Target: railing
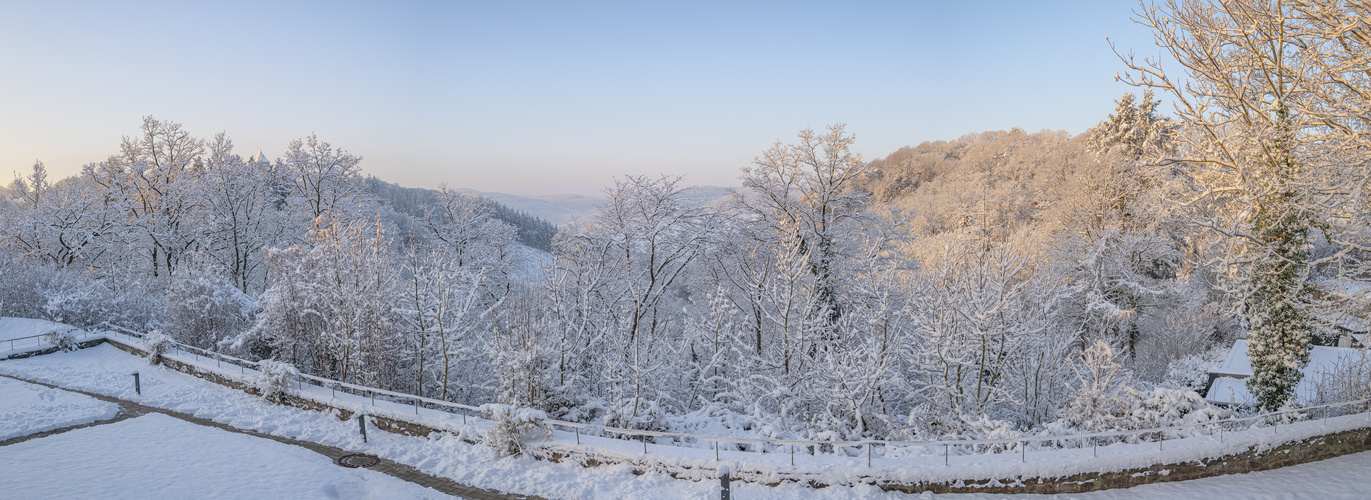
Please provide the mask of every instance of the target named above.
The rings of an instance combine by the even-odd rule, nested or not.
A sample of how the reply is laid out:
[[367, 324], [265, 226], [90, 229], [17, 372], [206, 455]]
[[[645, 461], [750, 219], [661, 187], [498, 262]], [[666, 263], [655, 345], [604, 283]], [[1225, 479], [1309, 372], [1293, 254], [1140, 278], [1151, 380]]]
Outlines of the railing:
[[[365, 386], [330, 379], [306, 374], [298, 374], [296, 378], [299, 384], [309, 381], [312, 385], [331, 389], [335, 391], [341, 389], [346, 393], [372, 397], [373, 402], [378, 395], [400, 400], [410, 402], [415, 406], [417, 415], [419, 407], [435, 407], [461, 410], [464, 420], [468, 411], [480, 411], [479, 407]], [[202, 357], [216, 360], [217, 365], [221, 367], [224, 362], [240, 367], [240, 375], [246, 375], [246, 370], [251, 369], [260, 373], [260, 363], [173, 341], [168, 341], [169, 345], [178, 352], [186, 352], [197, 358]], [[141, 339], [144, 334], [115, 325], [106, 325], [129, 336]], [[297, 385], [297, 390], [302, 387]]]
[[[64, 330], [57, 330], [41, 334], [7, 339], [1, 342], [8, 342], [10, 351], [16, 350], [15, 342], [23, 340], [36, 339], [35, 347], [42, 347], [44, 340], [51, 338], [56, 339], [55, 335], [66, 334], [76, 331], [82, 331], [82, 339], [86, 338], [92, 334], [87, 330], [74, 327], [69, 327]], [[52, 343], [52, 347], [58, 344]]]
[[[669, 438], [669, 446], [682, 447], [691, 442], [712, 442], [717, 461], [721, 444], [756, 445], [762, 451], [729, 450], [773, 455], [779, 451], [766, 452], [768, 444], [778, 451], [789, 447], [790, 462], [793, 466], [796, 447], [804, 448], [803, 455], [821, 455], [826, 448], [834, 454], [841, 448], [864, 449], [867, 467], [871, 467], [874, 448], [911, 447], [943, 448], [944, 464], [949, 466], [953, 448], [962, 451], [994, 447], [1020, 455], [1023, 462], [1027, 462], [1029, 445], [1054, 444], [1049, 449], [1092, 448], [1092, 455], [1097, 456], [1098, 445], [1133, 440], [1133, 444], [1153, 442], [1145, 439], [1153, 436], [1159, 450], [1165, 449], [1165, 442], [1170, 434], [1178, 439], [1199, 435], [1216, 436], [1222, 444], [1225, 433], [1259, 428], [1263, 424], [1270, 424], [1275, 433], [1283, 421], [1290, 422], [1360, 413], [1371, 412], [1371, 399], [1361, 399], [1249, 416], [1154, 428], [1079, 434], [1022, 436], [1010, 438], [965, 440], [791, 440], [712, 436], [622, 428], [593, 424], [547, 419], [543, 423], [554, 428], [571, 429], [579, 446], [582, 430], [599, 431], [600, 437], [635, 436], [642, 442], [644, 455], [648, 453], [648, 438]], [[412, 402], [417, 416], [420, 408], [460, 410], [465, 424], [469, 411], [480, 411], [479, 407], [364, 386], [300, 373], [296, 380], [298, 385], [307, 380], [313, 385], [333, 389], [335, 398], [338, 390], [364, 397], [371, 396], [373, 406], [377, 395], [386, 396], [392, 402]], [[170, 341], [172, 348], [195, 356], [215, 359], [219, 366], [226, 362], [240, 367], [240, 373], [245, 375], [248, 368], [258, 371], [260, 363]], [[108, 326], [132, 337], [143, 338], [142, 333], [113, 325]], [[1251, 423], [1246, 427], [1238, 428], [1241, 423]], [[663, 446], [655, 439], [652, 444]], [[1187, 430], [1191, 436], [1181, 436]]]

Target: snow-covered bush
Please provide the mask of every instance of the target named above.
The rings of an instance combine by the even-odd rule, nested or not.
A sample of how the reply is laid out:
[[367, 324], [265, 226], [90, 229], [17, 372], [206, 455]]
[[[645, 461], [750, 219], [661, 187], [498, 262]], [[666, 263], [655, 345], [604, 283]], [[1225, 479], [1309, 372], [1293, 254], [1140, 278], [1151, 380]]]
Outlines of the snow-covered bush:
[[94, 326], [106, 322], [138, 329], [146, 328], [160, 312], [160, 305], [149, 297], [157, 296], [154, 289], [138, 278], [127, 276], [115, 269], [104, 270], [102, 276], [84, 268], [60, 268], [52, 264], [6, 252], [0, 252], [0, 308], [0, 316], [8, 316], [43, 319], [80, 327]]
[[1172, 361], [1160, 386], [1164, 387], [1191, 390], [1199, 390], [1205, 388], [1208, 382], [1208, 370], [1223, 363], [1232, 346], [1219, 343], [1206, 350], [1195, 352]]
[[224, 273], [209, 266], [187, 266], [177, 270], [165, 297], [165, 330], [179, 341], [200, 348], [211, 348], [222, 339], [234, 337], [249, 326], [255, 302], [224, 277]]
[[1201, 424], [1211, 422], [1221, 417], [1220, 411], [1205, 400], [1197, 393], [1193, 391], [1175, 389], [1155, 388], [1150, 391], [1137, 391], [1127, 387], [1124, 399], [1128, 404], [1126, 417], [1133, 428], [1140, 429]]
[[1058, 415], [1058, 421], [1082, 432], [1096, 432], [1126, 428], [1128, 426], [1120, 421], [1120, 416], [1124, 411], [1124, 402], [1117, 397], [1118, 388], [1130, 375], [1114, 358], [1114, 351], [1105, 341], [1098, 340], [1083, 352], [1079, 366], [1073, 366], [1079, 381], [1073, 397]]
[[55, 331], [44, 335], [43, 340], [51, 345], [58, 347], [62, 351], [71, 351], [76, 349], [76, 339], [72, 334], [72, 330], [65, 330]]
[[[956, 438], [964, 439], [983, 440], [1013, 439], [1019, 437], [1023, 434], [1015, 430], [1013, 424], [1006, 421], [992, 419], [983, 415], [976, 419], [963, 419], [965, 432]], [[1015, 449], [1016, 444], [1000, 444], [978, 445], [974, 447], [976, 451], [994, 453]]]
[[145, 356], [149, 363], [154, 364], [160, 363], [163, 355], [167, 352], [171, 344], [172, 340], [159, 329], [155, 329], [144, 334], [142, 341], [145, 352]]
[[641, 400], [636, 402], [631, 399], [619, 402], [611, 406], [603, 418], [603, 425], [613, 427], [641, 430], [664, 431], [668, 430], [666, 423], [666, 413], [658, 402]]
[[1050, 428], [1059, 432], [1102, 432], [1145, 429], [1205, 423], [1220, 418], [1220, 412], [1192, 390], [1157, 388], [1139, 391], [1125, 385], [1130, 375], [1113, 359], [1113, 350], [1102, 341], [1098, 341], [1083, 353], [1081, 366], [1076, 370], [1081, 383], [1070, 403], [1060, 411], [1058, 421]]
[[479, 406], [483, 417], [496, 423], [484, 436], [485, 443], [499, 456], [510, 456], [523, 453], [527, 444], [534, 440], [551, 436], [551, 430], [543, 423], [547, 418], [546, 412], [527, 408], [517, 408], [509, 405], [497, 404], [486, 404]]
[[300, 375], [297, 370], [292, 364], [270, 359], [260, 361], [258, 366], [259, 374], [253, 381], [253, 385], [259, 392], [262, 397], [270, 401], [279, 402], [282, 395], [288, 387], [290, 380]]

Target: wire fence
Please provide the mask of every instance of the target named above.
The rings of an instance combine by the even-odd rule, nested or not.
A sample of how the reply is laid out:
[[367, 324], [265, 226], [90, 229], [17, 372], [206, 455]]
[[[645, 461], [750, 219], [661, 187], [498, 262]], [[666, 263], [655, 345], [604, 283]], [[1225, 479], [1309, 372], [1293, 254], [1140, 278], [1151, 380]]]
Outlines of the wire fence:
[[[1116, 443], [1143, 444], [1156, 443], [1158, 451], [1165, 450], [1166, 441], [1206, 435], [1224, 444], [1225, 434], [1270, 426], [1275, 434], [1283, 424], [1357, 414], [1371, 414], [1371, 399], [1361, 399], [1241, 417], [1233, 417], [1189, 424], [1105, 432], [1053, 435], [1031, 435], [994, 439], [880, 440], [793, 440], [700, 435], [635, 429], [549, 419], [540, 422], [550, 428], [572, 432], [578, 446], [583, 435], [627, 441], [640, 441], [644, 455], [649, 453], [649, 438], [652, 445], [688, 448], [712, 448], [719, 460], [721, 447], [727, 446], [724, 451], [768, 454], [789, 453], [791, 466], [797, 451], [802, 455], [831, 455], [865, 459], [867, 466], [872, 466], [873, 458], [888, 456], [893, 449], [923, 448], [942, 452], [945, 465], [950, 465], [950, 456], [991, 453], [1018, 454], [1022, 462], [1028, 462], [1030, 448], [1036, 451], [1091, 448], [1093, 456], [1098, 456], [1098, 447]], [[384, 401], [412, 405], [417, 416], [421, 408], [461, 415], [465, 424], [469, 413], [483, 411], [480, 407], [365, 386], [300, 373], [296, 378], [297, 396], [308, 398], [303, 385], [332, 389], [335, 399], [338, 391], [371, 399], [373, 406], [378, 396]], [[225, 363], [240, 368], [240, 375], [246, 376], [249, 370], [260, 373], [260, 363], [169, 340], [168, 345], [178, 353], [214, 361], [221, 369]], [[124, 335], [141, 339], [145, 334], [114, 325], [106, 325]]]

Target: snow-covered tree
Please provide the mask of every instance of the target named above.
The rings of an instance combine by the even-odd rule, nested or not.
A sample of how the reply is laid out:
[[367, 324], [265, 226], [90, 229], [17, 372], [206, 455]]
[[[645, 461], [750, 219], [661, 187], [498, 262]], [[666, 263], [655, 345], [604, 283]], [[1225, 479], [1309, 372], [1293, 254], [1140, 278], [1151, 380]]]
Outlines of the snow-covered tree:
[[1139, 22], [1153, 29], [1158, 45], [1185, 70], [1184, 82], [1166, 73], [1157, 61], [1123, 59], [1134, 73], [1123, 76], [1131, 84], [1159, 89], [1175, 99], [1178, 117], [1188, 129], [1180, 137], [1180, 152], [1162, 163], [1182, 165], [1198, 188], [1181, 196], [1191, 208], [1191, 222], [1213, 234], [1218, 256], [1212, 263], [1226, 279], [1228, 291], [1244, 305], [1252, 328], [1248, 352], [1255, 372], [1247, 384], [1264, 409], [1276, 410], [1290, 398], [1308, 356], [1311, 294], [1309, 248], [1317, 229], [1344, 247], [1323, 263], [1333, 263], [1364, 247], [1365, 226], [1341, 207], [1361, 206], [1364, 195], [1344, 187], [1368, 175], [1349, 154], [1361, 139], [1361, 120], [1348, 114], [1365, 108], [1365, 55], [1348, 48], [1358, 38], [1345, 28], [1353, 24], [1352, 6], [1260, 1], [1173, 2], [1139, 12]]
[[279, 176], [275, 166], [264, 158], [257, 157], [248, 162], [233, 152], [233, 143], [224, 133], [220, 133], [210, 142], [198, 191], [203, 214], [205, 242], [209, 254], [228, 274], [233, 284], [246, 293], [258, 293], [265, 287], [265, 268], [261, 248], [284, 243], [286, 227], [284, 217], [277, 203], [278, 193], [274, 192], [275, 182]]
[[6, 228], [4, 238], [0, 238], [0, 248], [11, 248], [23, 254], [41, 259], [61, 267], [76, 265], [103, 267], [102, 257], [109, 251], [106, 240], [115, 227], [118, 215], [113, 208], [79, 181], [53, 184], [48, 181], [45, 165], [41, 162], [34, 162], [32, 174], [26, 179], [17, 175], [12, 189], [17, 199], [7, 203], [0, 200], [0, 227]]
[[318, 139], [315, 135], [292, 141], [276, 167], [292, 179], [291, 203], [299, 207], [304, 222], [312, 221], [325, 214], [346, 218], [352, 217], [357, 209], [355, 202], [361, 192], [362, 182], [359, 172], [361, 158], [335, 148], [329, 143]]
[[127, 244], [148, 263], [147, 271], [153, 276], [169, 276], [183, 258], [198, 249], [199, 241], [195, 221], [198, 205], [194, 191], [204, 154], [204, 142], [191, 136], [180, 124], [160, 121], [150, 116], [143, 119], [140, 136], [123, 138], [120, 153], [109, 157], [106, 161], [83, 166], [83, 177], [102, 187], [102, 198], [120, 213], [120, 224], [128, 234]]
[[1065, 372], [1060, 361], [1067, 358], [1079, 334], [1067, 324], [1055, 322], [1054, 310], [1063, 290], [1049, 276], [1033, 273], [1024, 254], [1012, 247], [997, 246], [987, 249], [978, 244], [949, 248], [949, 258], [924, 269], [911, 296], [914, 318], [904, 348], [908, 366], [919, 374], [913, 384], [919, 409], [909, 417], [918, 428], [937, 434], [962, 432], [966, 422], [985, 416], [1029, 425], [1047, 419], [1063, 397]]
[[837, 293], [841, 250], [840, 226], [851, 219], [862, 217], [867, 195], [853, 189], [855, 182], [868, 171], [861, 155], [851, 150], [856, 136], [847, 133], [844, 124], [830, 125], [823, 134], [807, 129], [800, 131], [797, 143], [786, 144], [779, 141], [742, 170], [743, 190], [737, 191], [736, 204], [758, 224], [770, 229], [767, 239], [786, 245], [783, 239], [797, 239], [798, 249], [809, 258], [810, 271], [816, 278], [816, 292], [832, 322], [841, 315], [843, 306]]
[[272, 270], [271, 285], [262, 297], [258, 322], [238, 344], [242, 345], [254, 337], [264, 339], [272, 348], [272, 357], [332, 378], [373, 385], [394, 384], [397, 355], [403, 345], [403, 330], [400, 326], [398, 272], [384, 228], [378, 222], [362, 220], [345, 224], [331, 219], [325, 214], [318, 219], [307, 240], [312, 246], [297, 245], [284, 249], [269, 249], [267, 258]]

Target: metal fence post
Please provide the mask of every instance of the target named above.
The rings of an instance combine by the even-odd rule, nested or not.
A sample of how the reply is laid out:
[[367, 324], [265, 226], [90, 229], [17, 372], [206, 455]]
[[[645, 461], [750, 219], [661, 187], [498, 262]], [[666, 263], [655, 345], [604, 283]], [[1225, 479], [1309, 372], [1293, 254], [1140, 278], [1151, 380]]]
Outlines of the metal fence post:
[[717, 474], [720, 480], [720, 500], [731, 500], [730, 483], [730, 470], [729, 466], [725, 464], [722, 464], [718, 467]]
[[[575, 434], [576, 444], [579, 445], [581, 444], [579, 434], [579, 427], [573, 427], [574, 432]], [[464, 425], [465, 423], [465, 409], [463, 412], [464, 420]], [[716, 458], [717, 460], [717, 455]]]
[[366, 425], [365, 420], [366, 414], [358, 413], [359, 430], [364, 443], [368, 442], [367, 441]]
[[645, 455], [649, 452], [648, 451], [646, 440], [647, 435], [642, 435], [644, 436], [640, 436], [643, 446], [643, 451]]
[[141, 395], [141, 391], [140, 376], [139, 372], [135, 371], [132, 374], [134, 381], [135, 386], [135, 390], [138, 395]]

